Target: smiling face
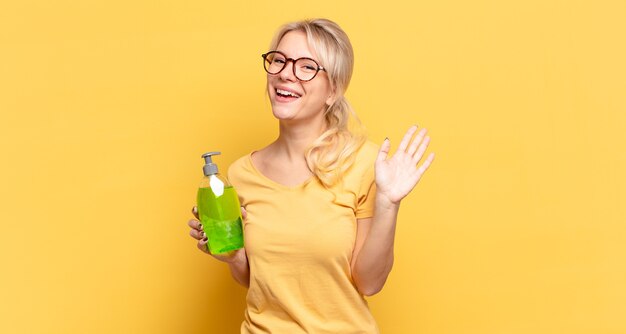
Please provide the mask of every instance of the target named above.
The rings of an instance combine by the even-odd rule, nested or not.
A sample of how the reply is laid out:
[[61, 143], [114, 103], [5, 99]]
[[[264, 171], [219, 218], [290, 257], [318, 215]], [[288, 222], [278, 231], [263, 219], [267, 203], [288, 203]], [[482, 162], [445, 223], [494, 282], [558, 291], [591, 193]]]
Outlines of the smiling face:
[[[273, 75], [267, 73], [267, 88], [274, 116], [281, 121], [296, 121], [301, 120], [310, 121], [314, 119], [323, 120], [325, 108], [333, 102], [332, 90], [326, 71], [319, 71], [311, 81], [301, 82], [294, 76], [293, 67], [291, 60], [280, 73]], [[276, 49], [288, 57], [294, 59], [305, 57], [315, 59], [319, 64], [319, 60], [309, 46], [306, 34], [300, 31], [291, 31], [284, 35]]]

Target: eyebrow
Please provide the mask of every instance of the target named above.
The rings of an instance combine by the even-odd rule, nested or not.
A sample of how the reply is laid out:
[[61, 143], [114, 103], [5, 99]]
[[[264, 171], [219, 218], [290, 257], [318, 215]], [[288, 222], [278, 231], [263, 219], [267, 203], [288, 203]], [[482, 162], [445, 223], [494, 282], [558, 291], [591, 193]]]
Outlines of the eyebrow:
[[278, 49], [274, 50], [280, 52], [289, 58], [296, 60], [299, 59], [304, 58], [311, 59], [318, 63], [319, 65], [319, 60], [314, 59], [316, 58], [305, 56], [307, 57], [302, 57], [294, 58], [288, 55], [287, 52]]

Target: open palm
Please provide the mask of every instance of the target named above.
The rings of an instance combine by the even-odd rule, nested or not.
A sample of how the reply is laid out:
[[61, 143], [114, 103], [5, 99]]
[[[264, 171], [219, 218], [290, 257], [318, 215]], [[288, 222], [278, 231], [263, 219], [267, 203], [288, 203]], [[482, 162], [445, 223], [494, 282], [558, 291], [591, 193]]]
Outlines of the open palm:
[[417, 184], [434, 159], [434, 153], [429, 154], [425, 161], [418, 168], [418, 164], [422, 158], [427, 148], [430, 141], [430, 137], [426, 136], [427, 129], [421, 129], [412, 141], [411, 139], [419, 127], [413, 125], [405, 134], [395, 154], [388, 158], [390, 147], [390, 141], [386, 139], [380, 149], [375, 165], [375, 177], [377, 189], [377, 196], [383, 196], [391, 202], [396, 204], [406, 197]]

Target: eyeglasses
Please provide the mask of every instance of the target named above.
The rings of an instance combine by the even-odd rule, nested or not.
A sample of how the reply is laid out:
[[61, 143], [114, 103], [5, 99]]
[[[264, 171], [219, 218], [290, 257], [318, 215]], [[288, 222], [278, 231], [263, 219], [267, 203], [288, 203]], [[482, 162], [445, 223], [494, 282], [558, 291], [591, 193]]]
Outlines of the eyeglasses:
[[295, 59], [289, 58], [279, 51], [271, 51], [261, 55], [264, 60], [264, 68], [267, 73], [274, 75], [280, 73], [286, 66], [289, 61], [293, 61], [293, 67], [292, 65], [293, 72], [296, 78], [301, 81], [311, 81], [317, 74], [321, 70], [325, 71], [325, 69], [318, 64], [315, 60], [306, 57]]

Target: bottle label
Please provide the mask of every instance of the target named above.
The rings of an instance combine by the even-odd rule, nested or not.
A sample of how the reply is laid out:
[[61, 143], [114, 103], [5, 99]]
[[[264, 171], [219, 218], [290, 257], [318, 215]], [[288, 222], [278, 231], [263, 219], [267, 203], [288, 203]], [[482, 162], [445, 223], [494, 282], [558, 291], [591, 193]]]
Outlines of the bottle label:
[[224, 192], [224, 184], [219, 178], [214, 175], [210, 175], [210, 179], [209, 182], [211, 189], [216, 197], [220, 197]]

